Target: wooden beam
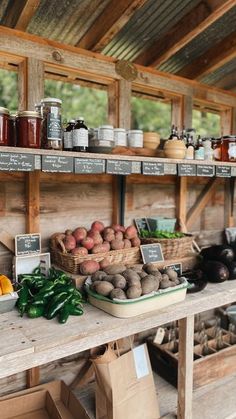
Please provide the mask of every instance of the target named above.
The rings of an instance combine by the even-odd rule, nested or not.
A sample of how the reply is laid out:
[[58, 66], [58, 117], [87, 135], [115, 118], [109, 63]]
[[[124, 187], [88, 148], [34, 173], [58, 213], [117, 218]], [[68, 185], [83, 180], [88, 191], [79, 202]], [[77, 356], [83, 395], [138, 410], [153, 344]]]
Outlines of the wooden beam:
[[24, 1], [25, 4], [21, 12], [15, 25], [15, 28], [20, 30], [25, 31], [27, 28], [30, 21], [36, 12], [36, 11], [40, 4], [40, 0], [28, 0]]
[[177, 419], [191, 419], [192, 417], [193, 374], [193, 352], [194, 330], [194, 316], [192, 315], [178, 321], [179, 329], [179, 345], [178, 368], [178, 400]]
[[216, 70], [231, 60], [236, 57], [236, 31], [235, 31], [209, 49], [203, 54], [188, 64], [177, 73], [180, 76], [192, 79], [199, 79], [208, 74]]
[[179, 223], [180, 229], [181, 231], [186, 232], [186, 228], [185, 224], [186, 224], [187, 204], [187, 194], [188, 178], [186, 177], [179, 177], [176, 184], [176, 217]]
[[176, 126], [180, 129], [182, 129], [183, 125], [183, 112], [182, 114], [183, 106], [183, 97], [177, 97], [171, 100], [171, 124]]
[[233, 116], [232, 112], [232, 108], [230, 108], [223, 111], [222, 110], [220, 114], [221, 116], [221, 135], [227, 135], [232, 134]]
[[119, 113], [118, 109], [119, 105], [119, 83], [116, 81], [114, 82], [108, 86], [108, 119], [109, 123], [115, 127], [119, 127]]
[[97, 52], [101, 52], [104, 48], [110, 41], [123, 27], [131, 18], [136, 11], [145, 4], [147, 0], [111, 0], [106, 7], [93, 23], [93, 24], [83, 36], [76, 45], [77, 46], [88, 50], [92, 50]]
[[188, 212], [186, 225], [188, 229], [189, 229], [206, 206], [213, 194], [216, 186], [218, 182], [217, 178], [213, 178], [209, 180], [209, 181], [205, 186], [197, 199], [195, 203], [192, 207]]
[[40, 371], [39, 367], [35, 367], [28, 370], [27, 369], [26, 382], [26, 387], [29, 388], [36, 386], [40, 384]]
[[225, 179], [224, 190], [224, 222], [225, 228], [234, 226], [234, 217], [233, 212], [234, 214], [234, 198], [235, 178], [233, 177], [229, 179]]
[[119, 83], [119, 96], [118, 94], [119, 102], [118, 119], [118, 123], [120, 128], [125, 128], [126, 130], [130, 129], [131, 119], [131, 82], [129, 82], [125, 80], [121, 80], [117, 83]]
[[13, 0], [9, 0], [7, 6], [7, 7], [1, 21], [1, 24], [10, 27], [14, 28], [16, 24], [22, 13], [27, 2], [27, 0], [16, 0], [18, 1]]
[[26, 229], [27, 233], [38, 233], [40, 230], [40, 171], [33, 171], [35, 172], [30, 172], [26, 174], [27, 184], [27, 214]]
[[136, 63], [148, 66], [157, 67], [167, 60], [181, 49], [198, 35], [205, 30], [217, 20], [235, 6], [235, 0], [207, 0], [201, 2], [181, 19], [177, 24], [172, 27], [170, 31], [160, 39], [155, 42], [135, 60]]

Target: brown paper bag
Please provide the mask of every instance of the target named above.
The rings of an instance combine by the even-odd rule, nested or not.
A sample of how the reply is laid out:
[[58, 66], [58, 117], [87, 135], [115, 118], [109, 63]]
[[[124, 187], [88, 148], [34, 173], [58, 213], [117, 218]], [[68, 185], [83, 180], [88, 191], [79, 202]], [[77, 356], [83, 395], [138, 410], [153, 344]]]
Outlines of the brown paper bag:
[[160, 416], [158, 403], [155, 388], [152, 371], [147, 350], [146, 345], [141, 345], [114, 359], [116, 355], [109, 345], [103, 356], [99, 356], [98, 363], [95, 358], [92, 361], [94, 366], [96, 381], [96, 419], [158, 419]]

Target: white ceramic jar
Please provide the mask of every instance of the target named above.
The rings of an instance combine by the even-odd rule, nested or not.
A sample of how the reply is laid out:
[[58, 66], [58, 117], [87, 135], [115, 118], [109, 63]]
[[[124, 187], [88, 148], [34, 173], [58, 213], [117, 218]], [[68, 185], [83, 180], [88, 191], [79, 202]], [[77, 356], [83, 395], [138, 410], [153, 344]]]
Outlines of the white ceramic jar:
[[128, 133], [128, 146], [131, 147], [143, 147], [143, 131], [141, 130], [129, 130]]
[[127, 146], [127, 139], [126, 130], [123, 128], [114, 128], [114, 136], [115, 146]]
[[98, 130], [98, 140], [107, 141], [114, 141], [114, 135], [113, 126], [109, 125], [102, 125], [104, 126], [100, 126]]

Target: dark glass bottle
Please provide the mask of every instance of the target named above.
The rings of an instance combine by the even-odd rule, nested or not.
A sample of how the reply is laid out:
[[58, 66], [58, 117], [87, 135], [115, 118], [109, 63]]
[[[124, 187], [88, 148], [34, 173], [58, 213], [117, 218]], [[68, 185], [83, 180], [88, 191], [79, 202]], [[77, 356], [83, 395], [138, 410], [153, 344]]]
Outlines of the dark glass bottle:
[[173, 125], [172, 124], [171, 133], [169, 137], [170, 141], [172, 139], [179, 139], [177, 131], [177, 127], [176, 127]]
[[75, 120], [70, 120], [65, 129], [63, 135], [63, 149], [66, 151], [72, 151], [73, 149], [73, 131], [75, 124]]
[[88, 129], [86, 125], [84, 123], [84, 119], [83, 117], [79, 117], [76, 121], [74, 128], [72, 132], [73, 144], [73, 151], [82, 152], [87, 152], [88, 150]]

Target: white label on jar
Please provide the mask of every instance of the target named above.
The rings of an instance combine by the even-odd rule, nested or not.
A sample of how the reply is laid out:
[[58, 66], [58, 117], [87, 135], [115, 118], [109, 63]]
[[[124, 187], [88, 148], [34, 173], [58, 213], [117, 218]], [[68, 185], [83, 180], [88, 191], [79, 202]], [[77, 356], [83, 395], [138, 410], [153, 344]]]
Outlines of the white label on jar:
[[79, 147], [83, 146], [84, 147], [88, 147], [88, 130], [84, 129], [86, 128], [81, 128], [79, 129], [75, 129], [73, 130], [72, 139], [73, 143], [73, 147]]
[[72, 135], [73, 131], [69, 131], [71, 132], [64, 132], [64, 148], [67, 149], [71, 149], [73, 146], [72, 139]]
[[99, 140], [114, 141], [114, 138], [113, 129], [101, 128], [99, 128], [98, 133], [98, 138]]
[[114, 131], [114, 135], [115, 145], [118, 146], [127, 146], [127, 139], [126, 132], [124, 132]]
[[229, 143], [228, 146], [228, 152], [229, 160], [235, 160], [236, 158], [236, 143]]
[[129, 132], [128, 135], [128, 145], [131, 147], [143, 147], [143, 133], [135, 133]]

